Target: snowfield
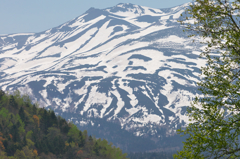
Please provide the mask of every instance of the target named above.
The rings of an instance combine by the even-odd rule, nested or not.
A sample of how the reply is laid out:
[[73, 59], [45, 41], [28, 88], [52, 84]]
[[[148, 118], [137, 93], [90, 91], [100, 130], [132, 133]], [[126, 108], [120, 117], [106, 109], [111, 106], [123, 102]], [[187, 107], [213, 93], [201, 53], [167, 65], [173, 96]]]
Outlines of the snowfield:
[[102, 10], [92, 8], [82, 15], [59, 26], [40, 33], [30, 34], [16, 34], [0, 36], [0, 89], [12, 91], [18, 89], [23, 93], [28, 93], [34, 100], [39, 102], [41, 106], [48, 107], [57, 111], [74, 113], [86, 118], [78, 118], [76, 123], [80, 125], [87, 124], [86, 119], [103, 118], [107, 121], [118, 120], [123, 129], [130, 130], [137, 136], [141, 136], [146, 133], [140, 129], [148, 124], [171, 127], [165, 134], [158, 134], [154, 127], [148, 127], [152, 134], [163, 136], [175, 131], [178, 126], [185, 126], [189, 123], [185, 113], [193, 98], [198, 94], [196, 84], [199, 80], [199, 68], [205, 64], [204, 59], [198, 59], [201, 46], [196, 39], [195, 43], [182, 32], [182, 27], [176, 22], [189, 4], [182, 5], [168, 9], [155, 9], [126, 3]]

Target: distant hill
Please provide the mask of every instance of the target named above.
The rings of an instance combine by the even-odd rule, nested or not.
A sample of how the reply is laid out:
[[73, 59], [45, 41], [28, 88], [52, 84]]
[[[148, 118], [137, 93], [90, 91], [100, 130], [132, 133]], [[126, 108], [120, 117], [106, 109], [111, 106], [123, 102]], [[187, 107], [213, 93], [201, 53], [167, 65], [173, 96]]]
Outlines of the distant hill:
[[33, 104], [27, 95], [21, 96], [19, 91], [15, 91], [14, 95], [6, 94], [4, 91], [0, 90], [0, 159], [88, 159], [126, 159], [126, 154], [122, 154], [122, 151], [108, 143], [105, 139], [101, 140], [88, 135], [86, 130], [82, 131], [77, 128], [73, 123], [69, 123], [61, 117], [55, 115], [54, 111], [41, 108], [36, 104]]

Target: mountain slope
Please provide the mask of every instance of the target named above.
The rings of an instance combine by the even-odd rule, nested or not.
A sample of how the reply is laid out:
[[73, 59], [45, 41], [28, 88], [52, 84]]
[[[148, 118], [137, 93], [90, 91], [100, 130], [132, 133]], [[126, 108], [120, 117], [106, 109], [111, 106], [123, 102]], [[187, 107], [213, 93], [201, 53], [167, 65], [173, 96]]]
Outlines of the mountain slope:
[[161, 137], [168, 137], [175, 134], [176, 129], [187, 124], [188, 120], [185, 115], [186, 109], [192, 99], [197, 93], [196, 83], [199, 79], [198, 75], [200, 66], [204, 65], [204, 61], [198, 58], [201, 45], [197, 42], [192, 44], [192, 39], [188, 38], [186, 33], [182, 33], [182, 28], [177, 21], [187, 4], [167, 9], [156, 9], [130, 4], [120, 4], [103, 10], [92, 8], [80, 16], [59, 26], [40, 33], [16, 34], [0, 36], [0, 88], [11, 91], [17, 89], [24, 93], [28, 93], [43, 106], [53, 109], [60, 114], [67, 113], [66, 117], [80, 126], [92, 124], [98, 119], [119, 124], [121, 128], [137, 136], [148, 137], [158, 141]]

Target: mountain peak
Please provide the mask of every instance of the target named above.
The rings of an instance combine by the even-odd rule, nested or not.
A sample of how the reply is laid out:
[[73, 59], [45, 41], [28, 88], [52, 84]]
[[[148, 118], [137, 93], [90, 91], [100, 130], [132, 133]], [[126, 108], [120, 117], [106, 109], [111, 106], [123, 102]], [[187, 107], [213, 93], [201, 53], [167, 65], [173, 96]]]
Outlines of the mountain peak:
[[99, 12], [103, 10], [96, 8], [92, 7], [88, 9], [85, 13]]
[[122, 12], [132, 12], [136, 14], [141, 14], [145, 13], [145, 9], [142, 7], [141, 6], [130, 3], [120, 3], [115, 6], [110, 8], [105, 9], [108, 11], [113, 13]]
[[134, 4], [130, 3], [120, 3], [116, 5], [117, 7], [128, 8], [134, 8]]

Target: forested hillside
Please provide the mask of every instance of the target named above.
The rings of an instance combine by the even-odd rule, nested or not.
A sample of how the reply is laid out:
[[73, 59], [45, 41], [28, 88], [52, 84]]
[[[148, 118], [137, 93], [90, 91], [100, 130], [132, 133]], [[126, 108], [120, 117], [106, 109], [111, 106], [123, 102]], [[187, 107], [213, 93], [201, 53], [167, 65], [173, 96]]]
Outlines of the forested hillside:
[[97, 139], [88, 135], [86, 130], [82, 131], [77, 128], [73, 123], [69, 123], [61, 117], [55, 115], [54, 111], [38, 107], [38, 104], [33, 104], [27, 95], [20, 96], [19, 91], [15, 91], [13, 95], [8, 94], [1, 90], [0, 91], [0, 159], [52, 159], [59, 158], [66, 159], [70, 158], [79, 159], [84, 159], [88, 158], [95, 159], [125, 159], [128, 154], [123, 154], [120, 149], [113, 146], [105, 140]]

